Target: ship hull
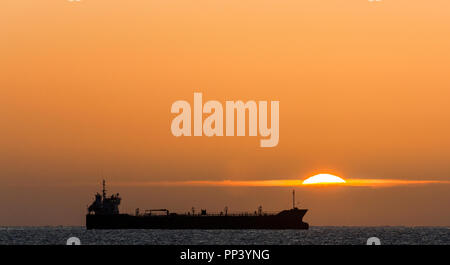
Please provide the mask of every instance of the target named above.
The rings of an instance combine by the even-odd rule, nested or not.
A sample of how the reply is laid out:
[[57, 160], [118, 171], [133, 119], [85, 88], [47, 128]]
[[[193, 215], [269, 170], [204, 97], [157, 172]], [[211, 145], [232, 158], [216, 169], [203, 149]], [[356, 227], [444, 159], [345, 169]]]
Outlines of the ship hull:
[[219, 216], [183, 215], [171, 215], [163, 216], [159, 215], [145, 216], [136, 216], [125, 214], [103, 215], [96, 215], [90, 214], [86, 215], [86, 225], [87, 229], [308, 229], [309, 225], [301, 220], [306, 213], [307, 209], [298, 210], [293, 213], [273, 215], [265, 215]]

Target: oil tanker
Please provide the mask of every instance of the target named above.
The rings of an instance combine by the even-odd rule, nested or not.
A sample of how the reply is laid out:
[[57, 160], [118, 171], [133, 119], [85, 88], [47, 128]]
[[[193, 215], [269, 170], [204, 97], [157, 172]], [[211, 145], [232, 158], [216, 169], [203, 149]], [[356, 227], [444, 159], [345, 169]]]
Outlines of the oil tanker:
[[104, 180], [102, 194], [96, 193], [94, 202], [88, 207], [88, 212], [86, 216], [86, 228], [89, 229], [308, 229], [309, 225], [302, 220], [308, 210], [295, 207], [295, 191], [293, 191], [293, 205], [292, 209], [286, 210], [273, 214], [263, 212], [261, 206], [253, 213], [229, 213], [226, 207], [224, 211], [217, 214], [210, 214], [204, 209], [196, 213], [193, 207], [192, 212], [183, 214], [173, 213], [166, 209], [155, 209], [145, 210], [142, 214], [138, 208], [134, 215], [119, 213], [119, 207], [121, 200], [120, 194], [114, 194], [108, 197], [106, 193], [105, 184]]

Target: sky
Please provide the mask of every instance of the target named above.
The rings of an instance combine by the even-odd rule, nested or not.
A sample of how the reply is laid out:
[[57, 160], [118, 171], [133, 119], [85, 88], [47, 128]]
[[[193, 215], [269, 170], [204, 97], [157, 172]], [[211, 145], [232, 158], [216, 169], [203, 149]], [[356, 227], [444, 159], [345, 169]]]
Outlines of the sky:
[[[195, 207], [220, 211], [226, 206], [232, 211], [248, 210], [252, 212], [261, 204], [267, 212], [291, 208], [291, 187], [147, 185], [152, 182], [301, 180], [318, 173], [331, 173], [346, 179], [389, 179], [411, 181], [438, 181], [430, 184], [409, 184], [384, 187], [365, 186], [295, 187], [299, 206], [310, 209], [304, 219], [312, 225], [450, 225], [450, 186], [450, 124], [450, 80], [448, 76], [450, 61], [450, 1], [388, 0], [373, 2], [363, 0], [237, 1], [82, 0], [78, 2], [59, 0], [2, 0], [0, 8], [0, 225], [83, 225], [87, 206], [106, 178], [109, 191], [123, 195], [121, 210], [132, 213], [135, 208], [168, 208], [183, 212]], [[202, 92], [204, 100], [280, 101], [280, 141], [274, 148], [259, 148], [260, 137], [173, 137], [170, 128], [174, 115], [169, 111], [176, 100], [193, 101], [194, 92]]]

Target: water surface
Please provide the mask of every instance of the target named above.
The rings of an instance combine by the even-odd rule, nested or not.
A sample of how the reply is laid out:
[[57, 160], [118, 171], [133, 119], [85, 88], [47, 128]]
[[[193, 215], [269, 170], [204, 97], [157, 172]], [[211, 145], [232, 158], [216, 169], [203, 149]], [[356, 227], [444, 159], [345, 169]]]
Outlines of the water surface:
[[153, 245], [178, 244], [193, 244], [197, 245], [206, 244], [240, 244], [251, 245], [255, 244], [298, 245], [326, 245], [333, 244], [356, 245], [365, 244], [367, 239], [374, 236], [380, 238], [382, 244], [429, 244], [450, 245], [450, 227], [312, 227], [308, 230], [87, 230], [83, 227], [0, 227], [0, 244], [47, 244], [58, 245], [65, 244], [67, 239], [74, 236], [80, 238], [82, 244], [121, 245], [138, 244], [142, 245], [149, 244]]

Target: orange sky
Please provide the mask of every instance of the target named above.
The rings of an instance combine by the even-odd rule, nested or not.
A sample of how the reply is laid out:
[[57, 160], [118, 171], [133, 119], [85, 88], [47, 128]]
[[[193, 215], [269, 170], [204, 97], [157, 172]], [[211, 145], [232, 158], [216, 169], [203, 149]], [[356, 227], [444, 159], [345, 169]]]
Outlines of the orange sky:
[[[112, 183], [135, 183], [158, 181], [193, 181], [302, 179], [319, 172], [333, 173], [345, 178], [450, 181], [450, 80], [448, 76], [450, 61], [450, 1], [384, 0], [377, 4], [365, 0], [219, 1], [82, 0], [79, 4], [61, 0], [2, 0], [0, 6], [0, 225], [82, 225], [85, 208], [104, 175]], [[450, 213], [441, 211], [450, 207], [450, 184], [432, 184], [374, 189], [367, 187], [299, 188], [302, 204], [311, 209], [306, 218], [312, 225], [450, 225]], [[259, 137], [173, 137], [170, 131], [172, 102], [180, 99], [193, 102], [193, 92], [202, 92], [205, 100], [280, 100], [280, 141], [276, 148], [259, 148]], [[222, 209], [224, 205], [252, 210], [261, 203], [271, 209], [281, 209], [290, 206], [289, 188], [252, 187], [142, 187], [130, 185], [110, 188], [123, 194], [124, 209], [159, 207], [189, 209], [193, 205]]]

